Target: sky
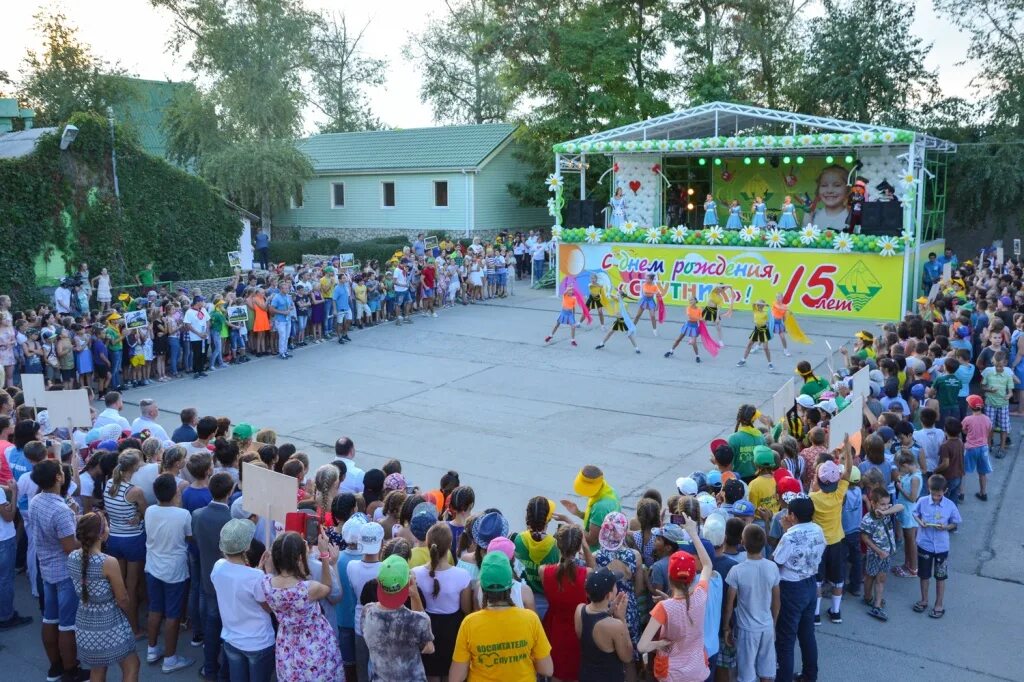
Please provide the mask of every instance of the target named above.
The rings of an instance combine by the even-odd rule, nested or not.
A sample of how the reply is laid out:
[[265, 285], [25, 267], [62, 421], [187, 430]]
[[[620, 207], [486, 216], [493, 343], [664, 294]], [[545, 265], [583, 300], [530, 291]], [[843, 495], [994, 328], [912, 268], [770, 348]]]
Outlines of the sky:
[[[139, 77], [158, 80], [188, 80], [192, 77], [185, 64], [186, 59], [175, 55], [166, 49], [170, 31], [170, 17], [165, 11], [154, 9], [148, 0], [50, 0], [41, 3], [33, 0], [5, 3], [0, 26], [0, 69], [17, 79], [25, 50], [39, 47], [38, 38], [32, 30], [33, 16], [39, 8], [59, 7], [78, 28], [81, 40], [91, 45], [95, 53], [107, 61], [116, 62]], [[421, 30], [432, 13], [444, 14], [444, 0], [378, 0], [374, 2], [346, 2], [342, 0], [304, 0], [309, 9], [343, 11], [351, 26], [360, 27], [369, 22], [363, 41], [365, 53], [389, 60], [388, 77], [386, 84], [369, 92], [372, 109], [388, 126], [403, 128], [429, 126], [435, 124], [430, 107], [419, 100], [420, 76], [414, 66], [403, 58], [401, 52], [409, 34]], [[970, 79], [978, 72], [974, 64], [959, 65], [965, 58], [969, 42], [950, 22], [936, 13], [932, 0], [913, 0], [918, 8], [913, 32], [934, 44], [926, 65], [938, 71], [940, 85], [946, 95], [968, 95]], [[311, 111], [306, 122], [307, 131], [315, 129]]]

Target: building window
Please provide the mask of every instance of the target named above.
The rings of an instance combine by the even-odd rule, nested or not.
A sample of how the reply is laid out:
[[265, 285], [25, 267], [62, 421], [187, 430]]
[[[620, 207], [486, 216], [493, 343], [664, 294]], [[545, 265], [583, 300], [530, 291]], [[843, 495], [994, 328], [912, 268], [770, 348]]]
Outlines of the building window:
[[345, 187], [344, 183], [332, 183], [332, 208], [343, 208], [345, 205]]
[[303, 192], [302, 187], [299, 187], [296, 192], [291, 199], [291, 209], [299, 209], [303, 208]]
[[448, 207], [448, 181], [434, 181], [433, 185], [434, 189], [434, 207]]
[[395, 182], [382, 182], [382, 207], [396, 207], [395, 194]]

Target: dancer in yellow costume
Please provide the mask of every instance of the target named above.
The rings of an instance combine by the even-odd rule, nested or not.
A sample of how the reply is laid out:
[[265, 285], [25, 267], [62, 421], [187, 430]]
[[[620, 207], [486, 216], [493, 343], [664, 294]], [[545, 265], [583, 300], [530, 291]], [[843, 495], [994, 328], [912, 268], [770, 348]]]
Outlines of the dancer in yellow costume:
[[[709, 324], [714, 324], [717, 332], [719, 347], [725, 347], [721, 322], [721, 318], [730, 316], [734, 313], [733, 298], [730, 293], [730, 287], [719, 282], [710, 292], [707, 302], [701, 311], [701, 318]], [[728, 309], [722, 312], [722, 308], [728, 303]]]
[[764, 299], [760, 299], [752, 305], [754, 328], [751, 333], [742, 359], [737, 362], [737, 366], [744, 366], [754, 344], [758, 343], [762, 344], [769, 369], [774, 369], [771, 359], [768, 344], [771, 338], [771, 333], [769, 327], [769, 313], [767, 304]]
[[609, 315], [615, 318], [613, 325], [601, 342], [595, 349], [602, 349], [614, 333], [620, 331], [625, 332], [637, 355], [641, 352], [635, 339], [636, 328], [627, 308], [626, 300], [633, 300], [624, 292], [621, 283], [619, 288], [612, 291], [609, 296], [605, 296], [605, 291], [602, 287], [600, 294], [603, 306], [608, 309]]

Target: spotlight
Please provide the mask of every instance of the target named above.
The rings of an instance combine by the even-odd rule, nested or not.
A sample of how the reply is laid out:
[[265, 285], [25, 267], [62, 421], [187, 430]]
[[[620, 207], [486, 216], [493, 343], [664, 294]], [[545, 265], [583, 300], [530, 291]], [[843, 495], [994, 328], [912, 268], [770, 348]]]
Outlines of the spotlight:
[[687, 191], [688, 196], [693, 196], [695, 192], [696, 191], [692, 188], [688, 188]]
[[701, 166], [705, 166], [706, 164], [706, 159], [704, 158], [699, 158], [698, 160], [698, 164]]
[[688, 203], [687, 206], [687, 210], [691, 210], [690, 211], [694, 210], [694, 204], [692, 203]]
[[834, 162], [834, 158], [831, 154], [825, 157], [825, 159], [826, 163], [831, 164]]
[[758, 160], [758, 164], [761, 165], [765, 165], [766, 161], [765, 157], [759, 157]]
[[849, 164], [854, 162], [854, 158], [852, 155], [848, 155], [845, 157], [845, 161], [848, 165]]
[[782, 160], [783, 163], [786, 164], [790, 164], [791, 162], [791, 157], [789, 156], [784, 156]]
[[750, 157], [746, 157], [743, 159], [743, 163], [746, 165], [750, 165], [751, 163], [751, 159]]
[[717, 166], [719, 166], [722, 164], [722, 160], [719, 158], [715, 158], [714, 160], [714, 164]]
[[796, 158], [796, 162], [798, 165], [804, 163], [804, 157], [800, 156], [799, 156], [797, 157]]

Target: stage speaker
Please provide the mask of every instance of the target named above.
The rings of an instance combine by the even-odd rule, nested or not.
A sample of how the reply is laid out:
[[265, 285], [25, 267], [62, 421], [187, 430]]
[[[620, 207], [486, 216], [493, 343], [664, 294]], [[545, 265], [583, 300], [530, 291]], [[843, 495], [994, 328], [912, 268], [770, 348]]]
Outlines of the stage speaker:
[[862, 234], [879, 235], [897, 235], [901, 233], [902, 227], [902, 208], [900, 203], [893, 201], [889, 202], [865, 202], [862, 207]]
[[593, 200], [569, 200], [566, 205], [565, 225], [570, 228], [587, 227], [593, 225], [597, 227], [604, 227], [604, 221], [599, 209], [598, 202]]

